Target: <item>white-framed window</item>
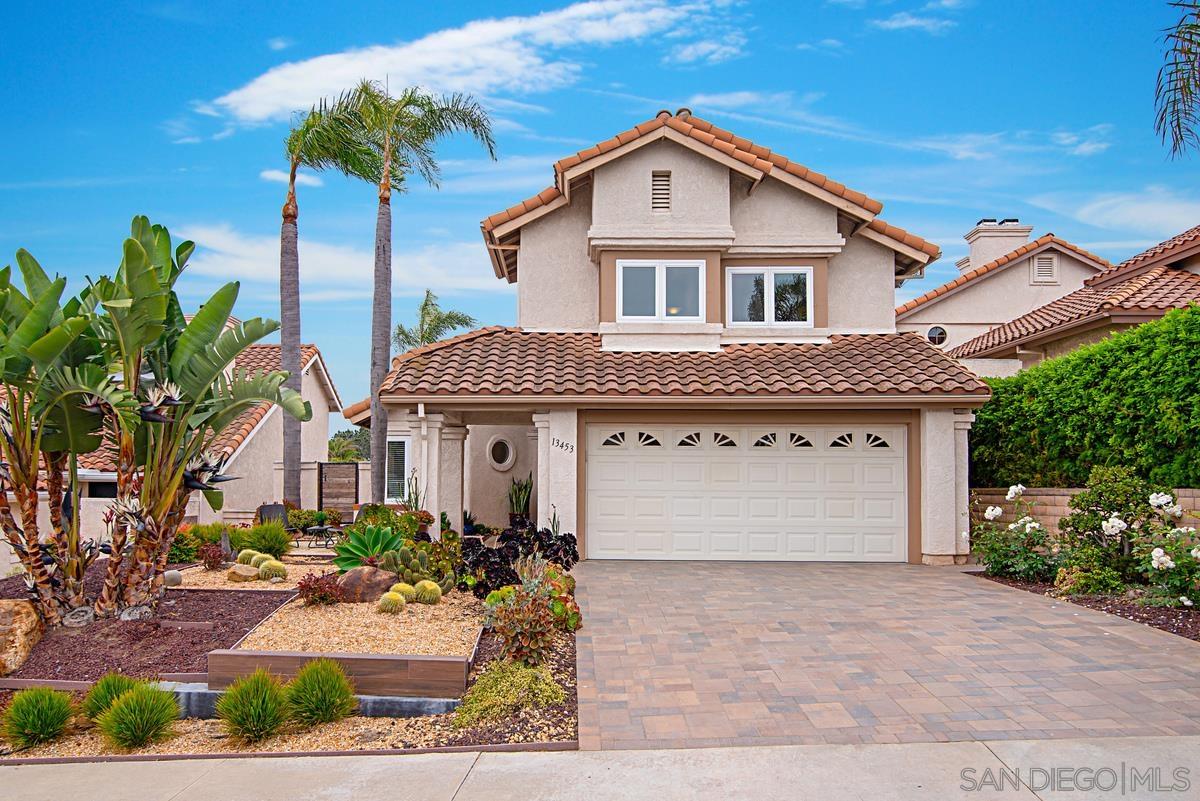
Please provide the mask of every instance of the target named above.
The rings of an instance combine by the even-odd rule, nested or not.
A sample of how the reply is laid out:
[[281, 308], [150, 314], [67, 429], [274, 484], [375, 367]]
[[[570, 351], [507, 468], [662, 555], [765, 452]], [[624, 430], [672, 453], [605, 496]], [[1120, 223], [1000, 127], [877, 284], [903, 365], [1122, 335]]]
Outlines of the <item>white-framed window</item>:
[[409, 468], [409, 458], [411, 450], [411, 437], [390, 437], [387, 442], [385, 470], [385, 502], [390, 504], [401, 503], [404, 499]]
[[808, 266], [764, 267], [738, 266], [726, 268], [726, 324], [730, 326], [788, 326], [813, 327], [813, 268]]
[[616, 265], [617, 279], [617, 321], [668, 321], [691, 322], [703, 321], [705, 305], [705, 260], [618, 260]]
[[1031, 283], [1041, 285], [1054, 285], [1059, 284], [1057, 255], [1050, 253], [1044, 253], [1034, 256], [1031, 265]]

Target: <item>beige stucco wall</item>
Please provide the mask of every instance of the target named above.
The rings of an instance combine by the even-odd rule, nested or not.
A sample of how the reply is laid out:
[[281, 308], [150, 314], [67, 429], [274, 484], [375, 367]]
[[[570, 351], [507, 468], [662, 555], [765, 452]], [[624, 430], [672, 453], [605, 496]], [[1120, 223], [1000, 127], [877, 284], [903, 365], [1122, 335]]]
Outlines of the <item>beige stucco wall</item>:
[[1106, 326], [1066, 337], [1037, 346], [1044, 354], [1044, 359], [1051, 359], [1071, 352], [1084, 345], [1101, 341], [1120, 331], [1126, 330], [1132, 326], [1128, 324]]
[[828, 313], [828, 325], [831, 333], [843, 332], [891, 332], [895, 331], [894, 294], [894, 253], [883, 246], [861, 237], [854, 237], [847, 242], [842, 252], [834, 256], [829, 262], [827, 283]]
[[730, 178], [730, 219], [735, 232], [734, 245], [738, 247], [761, 245], [774, 246], [796, 245], [813, 240], [832, 240], [838, 237], [836, 211], [833, 207], [769, 177], [751, 191], [751, 182], [743, 176], [735, 175]]
[[1006, 377], [1014, 375], [1023, 368], [1020, 360], [1014, 358], [1010, 359], [959, 359], [960, 364], [981, 377], [987, 378], [992, 377]]
[[921, 483], [922, 551], [925, 556], [952, 556], [956, 554], [960, 518], [966, 519], [967, 505], [959, 497], [959, 487], [966, 488], [967, 464], [956, 464], [955, 415], [952, 409], [930, 408], [920, 412], [921, 440]]
[[[1078, 259], [1057, 251], [1060, 283], [1053, 285], [1037, 285], [1030, 282], [1031, 259], [1024, 259], [975, 281], [935, 301], [924, 304], [898, 320], [896, 326], [898, 331], [916, 331], [924, 335], [932, 325], [940, 325], [947, 330], [948, 338], [942, 347], [947, 350], [1080, 288], [1086, 278], [1096, 274], [1095, 270]], [[906, 283], [905, 288], [920, 294], [939, 285], [928, 280], [920, 284]]]
[[574, 193], [571, 204], [525, 226], [521, 232], [521, 244], [518, 253], [518, 294], [517, 325], [531, 329], [572, 330], [594, 330], [598, 323], [599, 276], [597, 265], [589, 259], [587, 233], [591, 220], [590, 188], [581, 188]]
[[[594, 236], [614, 235], [625, 236], [640, 234], [666, 237], [706, 232], [730, 234], [729, 173], [728, 168], [675, 143], [664, 140], [647, 145], [596, 169], [593, 173], [592, 222]], [[652, 171], [671, 172], [671, 204], [668, 212], [652, 212], [650, 206]]]
[[[530, 426], [506, 426], [472, 425], [468, 429], [465, 451], [465, 493], [466, 507], [480, 522], [490, 526], [505, 526], [508, 521], [508, 492], [513, 479], [523, 479], [537, 472], [537, 441], [529, 435], [534, 429]], [[488, 445], [497, 435], [506, 438], [514, 449], [515, 459], [510, 469], [500, 471], [493, 467], [487, 456]], [[530, 509], [537, 509], [536, 486]]]

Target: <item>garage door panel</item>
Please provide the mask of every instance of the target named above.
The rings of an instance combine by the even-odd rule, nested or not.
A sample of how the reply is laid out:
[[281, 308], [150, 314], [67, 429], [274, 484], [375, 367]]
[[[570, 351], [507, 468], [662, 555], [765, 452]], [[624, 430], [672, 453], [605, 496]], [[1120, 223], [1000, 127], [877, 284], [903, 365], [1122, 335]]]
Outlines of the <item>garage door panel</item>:
[[907, 513], [903, 426], [704, 426], [669, 428], [611, 425], [587, 428], [587, 527], [589, 556], [597, 558], [666, 559], [902, 561], [906, 556]]

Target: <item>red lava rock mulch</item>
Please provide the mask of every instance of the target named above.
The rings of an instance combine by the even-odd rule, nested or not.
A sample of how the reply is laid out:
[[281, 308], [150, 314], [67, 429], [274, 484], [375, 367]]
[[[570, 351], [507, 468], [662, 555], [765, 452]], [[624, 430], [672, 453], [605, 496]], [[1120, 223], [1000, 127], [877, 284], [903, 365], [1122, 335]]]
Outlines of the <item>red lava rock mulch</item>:
[[[1061, 597], [1055, 596], [1055, 600], [1072, 603], [1140, 623], [1196, 641], [1200, 641], [1200, 612], [1195, 608], [1149, 606], [1140, 604], [1135, 600], [1121, 596], [1100, 595]], [[989, 576], [979, 572], [982, 578], [1040, 595], [1045, 595], [1053, 588], [1053, 584], [1044, 582], [1023, 582], [1008, 578]]]
[[59, 628], [50, 632], [35, 646], [26, 662], [10, 677], [25, 679], [94, 680], [110, 670], [118, 670], [129, 675], [151, 677], [164, 673], [203, 672], [207, 668], [206, 657], [208, 651], [230, 647], [255, 625], [293, 595], [288, 592], [192, 591], [174, 589], [159, 605], [159, 618], [165, 621], [212, 622], [212, 629], [179, 629], [160, 626], [157, 620], [143, 621], [100, 620], [82, 629]]

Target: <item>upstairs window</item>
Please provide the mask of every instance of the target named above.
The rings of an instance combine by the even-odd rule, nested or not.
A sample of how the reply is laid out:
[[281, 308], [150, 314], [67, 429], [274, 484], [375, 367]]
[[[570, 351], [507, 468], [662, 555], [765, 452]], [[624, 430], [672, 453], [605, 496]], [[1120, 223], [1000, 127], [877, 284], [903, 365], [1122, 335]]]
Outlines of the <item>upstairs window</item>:
[[690, 260], [619, 260], [617, 264], [617, 288], [618, 304], [617, 317], [619, 321], [668, 321], [697, 322], [703, 320], [705, 262]]
[[812, 267], [728, 267], [726, 273], [727, 321], [731, 326], [812, 326]]
[[1059, 283], [1057, 258], [1054, 254], [1045, 253], [1034, 256], [1031, 268], [1031, 283], [1042, 285], [1054, 285]]
[[671, 171], [653, 171], [651, 178], [651, 211], [656, 212], [669, 212], [671, 207]]

